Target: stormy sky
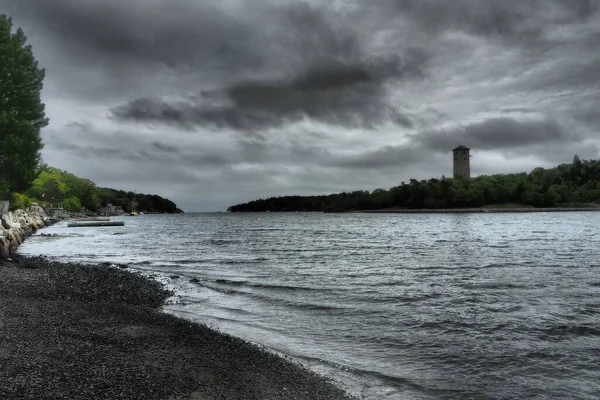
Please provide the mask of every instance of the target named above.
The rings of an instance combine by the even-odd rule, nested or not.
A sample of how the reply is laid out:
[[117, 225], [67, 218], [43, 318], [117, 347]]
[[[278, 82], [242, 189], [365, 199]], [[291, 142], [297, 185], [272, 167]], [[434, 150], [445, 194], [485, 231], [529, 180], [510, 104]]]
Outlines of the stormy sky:
[[576, 153], [583, 159], [600, 158], [600, 0], [335, 0], [331, 1], [237, 0], [77, 0], [0, 0], [0, 12], [12, 16], [16, 26], [23, 28], [46, 75], [43, 97], [51, 124], [41, 132], [46, 146], [41, 153], [45, 162], [107, 187], [157, 194], [175, 201], [184, 211], [216, 211], [252, 199], [291, 194], [324, 194], [361, 189], [389, 188], [409, 179], [451, 176], [451, 149], [462, 143], [472, 149], [472, 175], [525, 171], [571, 161]]

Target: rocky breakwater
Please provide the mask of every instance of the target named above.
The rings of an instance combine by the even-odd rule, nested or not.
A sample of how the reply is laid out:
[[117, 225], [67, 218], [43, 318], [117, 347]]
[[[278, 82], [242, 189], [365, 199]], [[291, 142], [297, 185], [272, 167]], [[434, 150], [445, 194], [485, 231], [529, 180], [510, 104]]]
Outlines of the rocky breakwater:
[[41, 206], [35, 204], [25, 210], [20, 209], [0, 215], [0, 261], [9, 259], [26, 237], [30, 236], [34, 232], [52, 222]]

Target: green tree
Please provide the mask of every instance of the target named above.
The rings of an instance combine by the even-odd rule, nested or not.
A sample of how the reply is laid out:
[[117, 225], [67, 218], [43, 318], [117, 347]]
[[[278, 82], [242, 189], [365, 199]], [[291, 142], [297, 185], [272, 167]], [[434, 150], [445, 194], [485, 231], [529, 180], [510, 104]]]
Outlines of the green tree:
[[523, 182], [519, 182], [516, 187], [514, 192], [514, 196], [516, 200], [517, 203], [522, 204], [524, 203], [525, 195], [525, 186]]
[[81, 208], [81, 204], [78, 198], [73, 196], [65, 199], [62, 201], [63, 207], [67, 210], [75, 212], [79, 212]]
[[40, 93], [43, 86], [44, 70], [39, 68], [32, 52], [31, 46], [26, 44], [26, 37], [21, 29], [12, 32], [12, 19], [3, 14], [0, 17], [0, 187], [3, 191], [18, 192], [25, 191], [31, 182], [35, 179], [40, 158], [40, 151], [43, 145], [40, 135], [40, 129], [47, 125], [48, 121], [45, 116], [45, 107], [40, 98]]

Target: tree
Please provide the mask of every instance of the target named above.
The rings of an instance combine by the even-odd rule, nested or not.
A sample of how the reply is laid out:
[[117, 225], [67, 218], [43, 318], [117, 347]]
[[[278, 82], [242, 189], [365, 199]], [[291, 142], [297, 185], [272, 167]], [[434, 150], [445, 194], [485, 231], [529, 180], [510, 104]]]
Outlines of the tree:
[[578, 155], [575, 155], [573, 159], [571, 171], [571, 179], [575, 182], [579, 183], [581, 180], [582, 164], [583, 164]]
[[523, 182], [519, 182], [516, 187], [514, 192], [515, 198], [517, 203], [522, 205], [524, 203], [525, 193], [525, 186]]
[[45, 107], [40, 98], [40, 93], [43, 86], [44, 70], [39, 68], [32, 52], [31, 46], [26, 44], [26, 38], [21, 28], [12, 34], [12, 19], [1, 13], [0, 18], [0, 188], [6, 192], [18, 192], [25, 191], [31, 182], [35, 179], [40, 158], [40, 151], [43, 145], [40, 135], [40, 129], [47, 125], [48, 121], [45, 116]]

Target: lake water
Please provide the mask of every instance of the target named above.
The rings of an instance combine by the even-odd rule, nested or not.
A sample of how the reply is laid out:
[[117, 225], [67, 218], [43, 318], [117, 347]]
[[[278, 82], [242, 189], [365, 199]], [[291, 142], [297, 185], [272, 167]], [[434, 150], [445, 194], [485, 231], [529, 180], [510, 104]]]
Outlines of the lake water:
[[[47, 255], [58, 260], [125, 263], [170, 283], [178, 292], [177, 302], [166, 307], [167, 311], [206, 324], [293, 357], [318, 372], [333, 378], [351, 393], [369, 399], [523, 399], [527, 398], [600, 399], [600, 213], [570, 213], [496, 214], [341, 214], [301, 213], [147, 215], [123, 218], [125, 227], [67, 228], [65, 221], [44, 229], [21, 245], [20, 254]], [[59, 235], [44, 238], [39, 233]]]

